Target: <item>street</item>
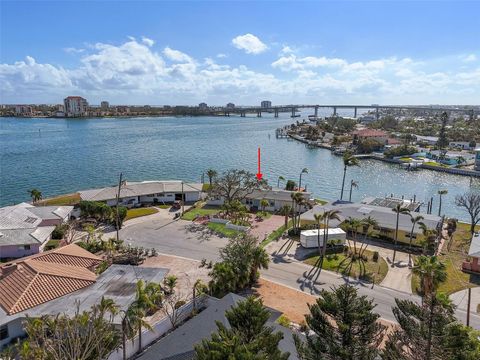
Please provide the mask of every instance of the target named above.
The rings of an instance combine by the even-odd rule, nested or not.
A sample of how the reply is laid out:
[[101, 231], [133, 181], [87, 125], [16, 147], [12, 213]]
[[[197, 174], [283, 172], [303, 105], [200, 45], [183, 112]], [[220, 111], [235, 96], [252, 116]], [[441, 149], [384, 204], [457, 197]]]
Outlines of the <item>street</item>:
[[[216, 236], [199, 226], [194, 226], [192, 232], [192, 221], [178, 220], [173, 221], [171, 215], [162, 213], [147, 220], [141, 221], [125, 227], [120, 231], [120, 238], [134, 246], [139, 246], [157, 249], [159, 253], [178, 256], [198, 260], [205, 259], [214, 261], [218, 260], [218, 250], [227, 243], [227, 239]], [[290, 258], [274, 256], [267, 270], [262, 270], [261, 276], [267, 280], [310, 294], [317, 295], [320, 289], [328, 289], [333, 286], [338, 286], [347, 282], [356, 286], [360, 295], [365, 295], [373, 300], [377, 305], [375, 309], [384, 320], [395, 321], [392, 309], [395, 304], [395, 298], [412, 300], [420, 302], [420, 297], [377, 285], [368, 284], [345, 277], [330, 271], [323, 270], [314, 286], [309, 282], [304, 280], [304, 275], [309, 271], [310, 266]], [[470, 325], [476, 329], [480, 329], [480, 317], [471, 312]], [[466, 318], [466, 312], [462, 310], [456, 310], [456, 317], [465, 324]]]

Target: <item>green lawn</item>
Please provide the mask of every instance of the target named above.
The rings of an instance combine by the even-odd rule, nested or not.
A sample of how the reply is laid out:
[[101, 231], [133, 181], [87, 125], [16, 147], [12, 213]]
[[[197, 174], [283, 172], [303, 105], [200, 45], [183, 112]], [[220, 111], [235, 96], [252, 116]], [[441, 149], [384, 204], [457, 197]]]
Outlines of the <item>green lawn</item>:
[[324, 205], [325, 204], [329, 202], [326, 200], [321, 199], [317, 198], [314, 200], [316, 204], [320, 205]]
[[60, 240], [49, 240], [45, 246], [44, 250], [46, 251], [49, 250], [57, 248], [60, 244]]
[[183, 214], [182, 219], [192, 221], [198, 216], [214, 215], [221, 211], [220, 208], [216, 207], [198, 207], [194, 208], [193, 208]]
[[[327, 255], [322, 265], [322, 269], [338, 272], [356, 279], [360, 278], [360, 279], [378, 284], [384, 279], [388, 271], [388, 265], [383, 258], [379, 257], [378, 262], [374, 262], [372, 258], [373, 252], [366, 250], [363, 254], [367, 256], [367, 261], [355, 261], [349, 270], [347, 258], [345, 254], [341, 253], [339, 254]], [[305, 260], [305, 263], [313, 266], [318, 259], [318, 254]]]
[[169, 204], [158, 204], [160, 205], [156, 205], [154, 206], [162, 209], [168, 209], [173, 205]]
[[207, 192], [209, 191], [211, 186], [210, 185], [209, 183], [206, 183], [202, 185], [202, 190], [203, 192]]
[[145, 207], [147, 208], [142, 208], [128, 209], [127, 211], [127, 215], [125, 219], [125, 220], [129, 220], [131, 219], [140, 217], [154, 214], [158, 212], [158, 209], [157, 209], [153, 207]]
[[[461, 270], [462, 266], [462, 263], [466, 258], [464, 254], [468, 253], [471, 237], [470, 230], [469, 232], [470, 224], [458, 223], [456, 232], [454, 233], [452, 246], [449, 253], [447, 249], [447, 244], [444, 245], [442, 252], [438, 259], [446, 265], [447, 280], [439, 286], [438, 291], [449, 294], [471, 287], [475, 287], [480, 285], [480, 276], [465, 273]], [[417, 293], [418, 294], [420, 287], [420, 280], [418, 276], [414, 275], [412, 277], [412, 292]], [[480, 230], [480, 226], [477, 226], [476, 230]]]
[[71, 206], [75, 205], [79, 203], [81, 199], [80, 194], [76, 193], [74, 194], [70, 194], [54, 197], [41, 200], [36, 203], [36, 205], [49, 206]]
[[238, 231], [231, 229], [227, 229], [225, 225], [226, 224], [217, 223], [213, 223], [211, 222], [206, 226], [218, 234], [221, 235], [232, 238], [236, 236], [242, 232]]

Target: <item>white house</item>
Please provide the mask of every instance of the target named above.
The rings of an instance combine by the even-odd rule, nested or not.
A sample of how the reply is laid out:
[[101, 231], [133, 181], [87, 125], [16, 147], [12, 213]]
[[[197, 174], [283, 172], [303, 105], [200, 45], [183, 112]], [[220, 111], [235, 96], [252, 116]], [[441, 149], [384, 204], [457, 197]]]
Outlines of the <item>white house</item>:
[[50, 239], [55, 226], [68, 221], [73, 210], [73, 206], [48, 206], [36, 207], [27, 203], [21, 203], [16, 205], [0, 208], [0, 258], [18, 258], [42, 252], [45, 245]]
[[[265, 210], [273, 212], [280, 210], [285, 205], [292, 205], [292, 200], [291, 195], [296, 192], [274, 188], [276, 189], [262, 190], [256, 190], [246, 196], [245, 200], [241, 201], [246, 205], [249, 210], [262, 210], [261, 201], [264, 199], [269, 202], [269, 206], [265, 207]], [[224, 204], [224, 198], [210, 198], [207, 201], [207, 205], [220, 206]], [[310, 200], [311, 192], [301, 192], [301, 193], [305, 200]], [[309, 206], [304, 205], [299, 209], [302, 213], [307, 210]]]
[[464, 150], [473, 150], [475, 147], [475, 142], [461, 141], [456, 141], [452, 142], [449, 142], [449, 147], [452, 148], [456, 148]]
[[[171, 203], [184, 199], [186, 203], [192, 203], [201, 200], [203, 183], [184, 183], [180, 181], [157, 181], [127, 182], [125, 181], [121, 186], [119, 204], [130, 208], [146, 204], [156, 204]], [[82, 200], [104, 202], [110, 206], [116, 205], [116, 198], [118, 190], [118, 186], [112, 186], [103, 188], [80, 191], [79, 193]]]

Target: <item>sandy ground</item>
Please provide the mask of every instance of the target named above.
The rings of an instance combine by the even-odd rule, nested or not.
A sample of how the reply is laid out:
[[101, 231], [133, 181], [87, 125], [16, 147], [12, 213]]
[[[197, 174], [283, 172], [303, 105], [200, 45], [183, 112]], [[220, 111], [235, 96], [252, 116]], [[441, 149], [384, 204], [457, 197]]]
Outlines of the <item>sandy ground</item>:
[[308, 304], [314, 304], [316, 297], [270, 281], [263, 279], [259, 279], [258, 284], [254, 289], [256, 295], [260, 296], [262, 298], [264, 305], [275, 309], [282, 312], [291, 321], [298, 324], [304, 322], [305, 314], [309, 313]]

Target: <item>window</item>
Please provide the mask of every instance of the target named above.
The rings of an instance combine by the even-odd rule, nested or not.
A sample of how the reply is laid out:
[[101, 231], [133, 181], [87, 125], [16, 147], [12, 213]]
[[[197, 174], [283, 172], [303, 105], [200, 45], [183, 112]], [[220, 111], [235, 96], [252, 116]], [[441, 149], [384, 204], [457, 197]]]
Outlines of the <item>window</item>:
[[162, 193], [157, 193], [156, 196], [161, 197], [162, 197], [166, 194]]
[[3, 340], [8, 338], [9, 336], [8, 330], [8, 326], [6, 325], [0, 327], [0, 340]]
[[31, 245], [22, 245], [17, 248], [20, 250], [29, 250], [31, 249]]

